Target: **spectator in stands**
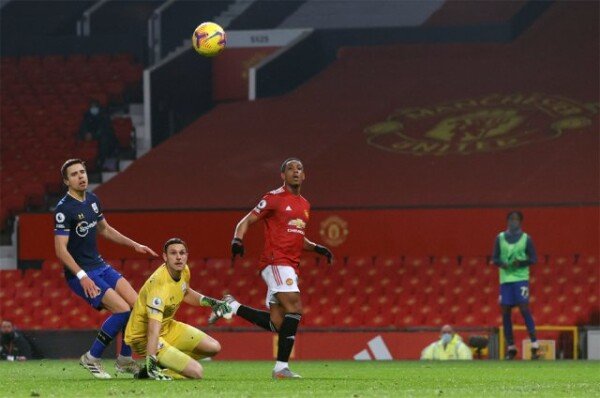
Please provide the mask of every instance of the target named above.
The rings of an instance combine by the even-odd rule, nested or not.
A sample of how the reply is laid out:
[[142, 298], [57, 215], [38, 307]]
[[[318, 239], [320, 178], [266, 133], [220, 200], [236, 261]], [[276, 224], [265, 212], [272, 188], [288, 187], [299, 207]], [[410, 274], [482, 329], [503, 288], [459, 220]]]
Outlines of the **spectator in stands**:
[[462, 340], [462, 339], [454, 330], [450, 325], [444, 325], [441, 330], [440, 339], [427, 346], [421, 353], [421, 360], [472, 360], [472, 353], [470, 349]]
[[14, 360], [23, 361], [31, 357], [31, 348], [29, 343], [21, 333], [17, 331], [11, 322], [7, 320], [3, 320], [0, 326], [0, 360], [16, 361]]
[[80, 129], [79, 135], [81, 140], [86, 141], [98, 141], [98, 160], [97, 158], [98, 167], [102, 170], [114, 171], [115, 167], [108, 159], [115, 157], [118, 147], [118, 141], [112, 127], [110, 118], [107, 112], [102, 107], [98, 100], [91, 100], [89, 109], [84, 115]]

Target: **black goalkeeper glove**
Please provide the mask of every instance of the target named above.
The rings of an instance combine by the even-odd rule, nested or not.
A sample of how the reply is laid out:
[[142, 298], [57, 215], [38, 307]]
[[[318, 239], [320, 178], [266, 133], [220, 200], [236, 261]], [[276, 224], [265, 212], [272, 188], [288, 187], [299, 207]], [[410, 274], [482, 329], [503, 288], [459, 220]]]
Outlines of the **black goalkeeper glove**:
[[158, 366], [158, 361], [156, 356], [152, 355], [147, 355], [146, 360], [145, 368], [148, 378], [156, 380], [167, 381], [173, 380], [170, 376], [165, 375], [162, 371]]
[[314, 251], [320, 255], [327, 257], [327, 260], [328, 264], [331, 264], [333, 259], [333, 253], [327, 247], [317, 244], [316, 244], [314, 248]]
[[244, 252], [245, 250], [244, 248], [242, 239], [236, 237], [232, 240], [231, 245], [232, 258], [235, 259], [236, 256], [239, 255], [242, 257], [244, 256]]

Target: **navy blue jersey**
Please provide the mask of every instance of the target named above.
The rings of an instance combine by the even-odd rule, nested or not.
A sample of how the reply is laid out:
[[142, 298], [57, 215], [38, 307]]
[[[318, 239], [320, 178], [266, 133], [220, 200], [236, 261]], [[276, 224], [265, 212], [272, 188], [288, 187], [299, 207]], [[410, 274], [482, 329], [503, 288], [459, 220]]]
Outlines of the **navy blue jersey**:
[[[87, 191], [86, 192], [84, 201], [80, 201], [67, 193], [59, 202], [55, 211], [55, 235], [69, 236], [67, 249], [76, 262], [83, 270], [88, 271], [104, 265], [104, 261], [98, 252], [96, 239], [98, 222], [104, 219], [102, 212], [100, 203], [96, 195]], [[71, 272], [67, 270], [67, 276], [72, 276]]]

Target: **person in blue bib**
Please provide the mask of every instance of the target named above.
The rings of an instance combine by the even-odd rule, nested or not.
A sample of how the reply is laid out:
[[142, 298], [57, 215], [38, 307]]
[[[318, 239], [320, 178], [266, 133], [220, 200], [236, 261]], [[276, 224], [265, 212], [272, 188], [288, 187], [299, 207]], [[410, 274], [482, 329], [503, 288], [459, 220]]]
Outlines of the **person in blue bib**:
[[499, 269], [500, 293], [499, 301], [501, 308], [507, 348], [506, 359], [514, 359], [518, 352], [514, 340], [512, 320], [512, 308], [517, 306], [521, 312], [531, 340], [531, 359], [539, 359], [539, 345], [537, 341], [534, 319], [529, 308], [529, 288], [530, 266], [536, 264], [537, 260], [536, 251], [531, 237], [522, 230], [523, 214], [519, 211], [510, 211], [507, 216], [507, 230], [498, 234], [494, 245], [493, 262]]

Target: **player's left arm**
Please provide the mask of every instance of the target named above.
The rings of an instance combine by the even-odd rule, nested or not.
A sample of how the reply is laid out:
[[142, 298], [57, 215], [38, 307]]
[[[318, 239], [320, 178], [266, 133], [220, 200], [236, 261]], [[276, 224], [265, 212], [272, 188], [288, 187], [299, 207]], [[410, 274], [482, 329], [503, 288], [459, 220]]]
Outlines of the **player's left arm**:
[[101, 235], [105, 238], [113, 242], [126, 246], [132, 247], [136, 252], [141, 253], [149, 254], [155, 257], [159, 257], [152, 249], [133, 240], [127, 237], [108, 224], [108, 222], [104, 218], [98, 222], [98, 230]]
[[532, 239], [528, 234], [527, 238], [526, 247], [527, 260], [523, 260], [519, 261], [519, 266], [524, 267], [535, 265], [537, 262], [537, 253]]
[[231, 312], [231, 308], [226, 302], [209, 297], [202, 294], [188, 287], [184, 296], [183, 301], [188, 304], [194, 306], [210, 307], [216, 314], [217, 312], [224, 313]]
[[311, 241], [305, 237], [304, 240], [304, 244], [303, 249], [306, 251], [313, 251], [317, 253], [326, 257], [329, 264], [331, 264], [334, 258], [332, 251], [328, 248], [326, 246], [320, 245], [316, 243]]

